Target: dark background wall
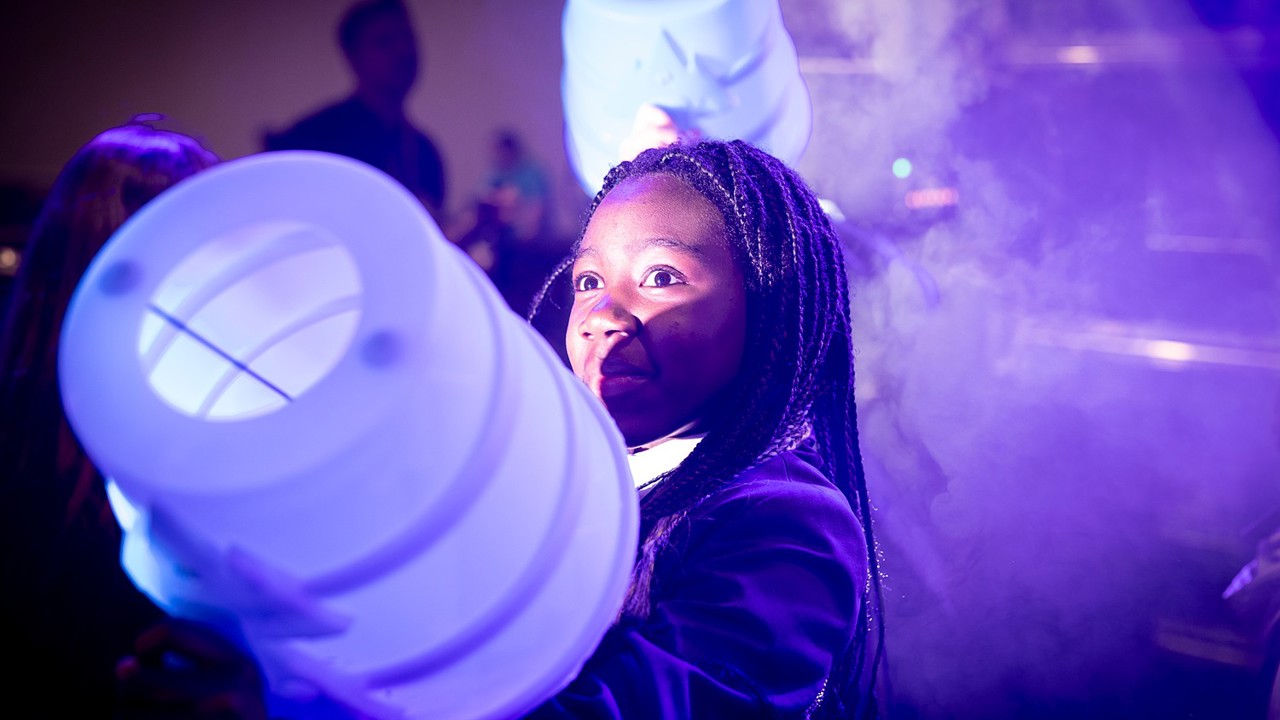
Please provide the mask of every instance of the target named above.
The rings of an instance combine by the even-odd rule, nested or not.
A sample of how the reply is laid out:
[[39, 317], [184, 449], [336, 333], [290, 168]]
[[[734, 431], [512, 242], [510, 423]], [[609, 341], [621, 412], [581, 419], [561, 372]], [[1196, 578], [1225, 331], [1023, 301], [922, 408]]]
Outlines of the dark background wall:
[[[53, 0], [49, 2], [9, 3], [0, 12], [0, 182], [46, 187], [75, 150], [99, 131], [143, 112], [164, 113], [173, 127], [202, 138], [225, 159], [260, 151], [263, 131], [282, 128], [304, 114], [349, 92], [352, 83], [336, 42], [336, 27], [348, 0], [200, 2]], [[408, 105], [409, 116], [436, 140], [446, 158], [451, 208], [458, 209], [479, 190], [487, 164], [491, 132], [504, 125], [518, 129], [556, 182], [565, 207], [562, 222], [573, 226], [580, 199], [563, 155], [559, 83], [561, 2], [511, 0], [409, 1], [425, 63]]]

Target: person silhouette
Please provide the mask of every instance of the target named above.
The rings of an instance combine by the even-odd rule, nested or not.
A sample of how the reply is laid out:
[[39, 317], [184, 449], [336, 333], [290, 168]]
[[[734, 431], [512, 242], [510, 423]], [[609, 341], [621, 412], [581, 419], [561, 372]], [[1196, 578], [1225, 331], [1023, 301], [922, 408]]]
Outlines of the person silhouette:
[[435, 218], [439, 218], [447, 197], [443, 161], [434, 143], [406, 117], [404, 104], [420, 70], [420, 57], [408, 10], [400, 0], [365, 0], [350, 7], [338, 27], [338, 41], [357, 83], [351, 96], [308, 115], [283, 132], [264, 135], [265, 150], [317, 150], [348, 156], [373, 166], [391, 175], [419, 198]]

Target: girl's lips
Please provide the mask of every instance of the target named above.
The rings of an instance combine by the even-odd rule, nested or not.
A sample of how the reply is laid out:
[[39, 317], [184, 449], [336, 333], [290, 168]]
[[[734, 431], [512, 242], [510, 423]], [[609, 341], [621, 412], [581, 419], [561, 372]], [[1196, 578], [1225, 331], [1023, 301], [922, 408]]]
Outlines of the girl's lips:
[[648, 369], [626, 361], [615, 358], [607, 358], [600, 364], [599, 375], [599, 394], [601, 398], [619, 395], [630, 391], [649, 380], [653, 373]]
[[632, 391], [649, 380], [648, 375], [634, 374], [627, 374], [623, 375], [602, 375], [598, 384], [599, 395], [602, 399], [622, 395]]
[[623, 377], [637, 376], [648, 377], [654, 373], [647, 367], [615, 357], [607, 357], [600, 363], [599, 372], [602, 378]]

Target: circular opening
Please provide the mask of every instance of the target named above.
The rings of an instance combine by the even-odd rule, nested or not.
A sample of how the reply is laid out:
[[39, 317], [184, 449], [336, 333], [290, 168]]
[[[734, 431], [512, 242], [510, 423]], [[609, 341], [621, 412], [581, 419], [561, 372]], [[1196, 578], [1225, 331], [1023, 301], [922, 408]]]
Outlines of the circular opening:
[[163, 279], [149, 302], [138, 336], [138, 355], [153, 390], [171, 406], [191, 416], [216, 420], [242, 420], [278, 410], [300, 396], [329, 373], [350, 347], [361, 317], [361, 282], [355, 260], [336, 237], [321, 228], [299, 222], [274, 221], [243, 226], [216, 237], [187, 256]]

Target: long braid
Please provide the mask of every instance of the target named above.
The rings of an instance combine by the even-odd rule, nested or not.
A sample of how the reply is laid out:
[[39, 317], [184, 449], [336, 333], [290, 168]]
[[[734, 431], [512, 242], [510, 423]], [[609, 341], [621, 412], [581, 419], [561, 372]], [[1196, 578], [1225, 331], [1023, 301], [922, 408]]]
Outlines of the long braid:
[[[685, 181], [715, 205], [723, 216], [734, 259], [742, 270], [747, 294], [747, 336], [740, 371], [708, 419], [708, 434], [679, 466], [666, 474], [641, 503], [641, 545], [622, 616], [642, 619], [650, 612], [654, 562], [667, 546], [678, 541], [678, 528], [691, 510], [750, 466], [791, 449], [811, 433], [828, 465], [832, 482], [842, 491], [862, 525], [870, 574], [847, 649], [837, 657], [821, 699], [810, 709], [812, 718], [875, 714], [872, 690], [883, 642], [878, 561], [857, 434], [848, 285], [841, 247], [829, 220], [805, 182], [782, 162], [745, 143], [708, 141], [651, 150], [612, 169], [589, 209], [588, 221], [605, 196], [621, 182], [645, 174], [667, 173]], [[537, 312], [555, 276], [543, 288], [530, 315]], [[874, 628], [876, 648], [868, 662], [866, 649]]]
[[[856, 405], [853, 401], [855, 374], [852, 352], [852, 329], [849, 317], [842, 313], [836, 317], [836, 339], [831, 350], [837, 355], [830, 364], [831, 408], [824, 414], [838, 424], [827, 433], [830, 446], [846, 448], [847, 452], [830, 452], [834, 463], [841, 466], [832, 473], [838, 481], [849, 483], [841, 488], [854, 504], [855, 511], [863, 521], [863, 531], [868, 550], [869, 592], [864, 595], [852, 644], [835, 666], [847, 680], [843, 687], [835, 686], [830, 700], [813, 717], [845, 717], [853, 715], [874, 716], [876, 712], [873, 690], [884, 647], [884, 625], [880, 600], [882, 596], [878, 551], [871, 523], [871, 507], [865, 483], [865, 474], [858, 444]], [[850, 306], [847, 276], [842, 271], [833, 275], [835, 302], [844, 307]], [[873, 631], [875, 647], [870, 656], [870, 667], [867, 671], [868, 654], [865, 649]], [[833, 253], [839, 253], [839, 247], [828, 246]], [[865, 670], [867, 675], [866, 684], [861, 681]]]

